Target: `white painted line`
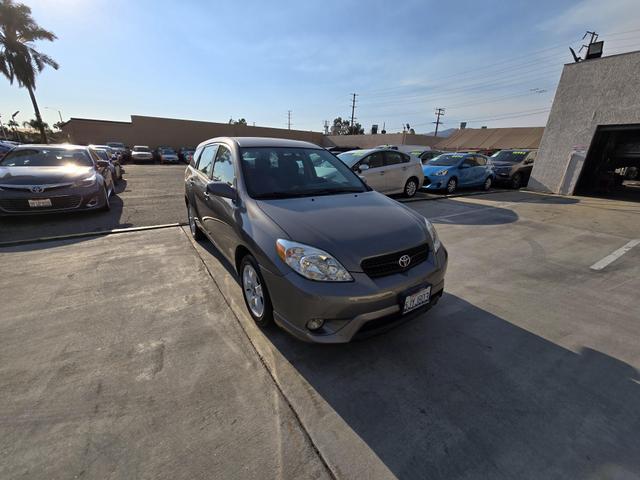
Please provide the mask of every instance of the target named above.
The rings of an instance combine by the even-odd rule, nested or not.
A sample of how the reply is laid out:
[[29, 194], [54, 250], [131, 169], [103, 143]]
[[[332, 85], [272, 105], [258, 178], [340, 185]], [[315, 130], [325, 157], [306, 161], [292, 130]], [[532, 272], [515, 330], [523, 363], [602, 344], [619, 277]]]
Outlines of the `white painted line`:
[[640, 239], [635, 239], [630, 241], [622, 247], [595, 263], [590, 267], [593, 270], [598, 271], [603, 269], [629, 251], [634, 247], [640, 244]]

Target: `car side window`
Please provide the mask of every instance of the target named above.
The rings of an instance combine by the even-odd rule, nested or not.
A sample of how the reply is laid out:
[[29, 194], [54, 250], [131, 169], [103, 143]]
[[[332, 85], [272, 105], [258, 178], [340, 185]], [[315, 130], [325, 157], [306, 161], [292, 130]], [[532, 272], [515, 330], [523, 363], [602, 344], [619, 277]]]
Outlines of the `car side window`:
[[487, 162], [486, 158], [482, 156], [476, 156], [475, 158], [478, 165], [481, 166], [485, 166]]
[[473, 167], [477, 166], [477, 162], [475, 161], [474, 157], [470, 156], [464, 159], [463, 164], [464, 165], [468, 167]]
[[384, 166], [383, 154], [379, 152], [376, 153], [373, 153], [364, 158], [360, 163], [360, 165], [365, 164], [369, 166], [369, 168], [376, 168]]
[[385, 165], [394, 165], [399, 164], [404, 162], [403, 156], [401, 153], [393, 151], [388, 151], [384, 152], [385, 161]]
[[531, 151], [527, 157], [525, 164], [532, 164], [534, 161], [537, 155], [537, 151]]
[[224, 145], [219, 145], [213, 169], [212, 180], [224, 182], [231, 186], [234, 186], [235, 176], [231, 151]]
[[213, 161], [217, 150], [218, 145], [207, 145], [202, 152], [198, 161], [197, 170], [204, 174], [205, 176], [209, 177], [211, 174], [213, 165]]

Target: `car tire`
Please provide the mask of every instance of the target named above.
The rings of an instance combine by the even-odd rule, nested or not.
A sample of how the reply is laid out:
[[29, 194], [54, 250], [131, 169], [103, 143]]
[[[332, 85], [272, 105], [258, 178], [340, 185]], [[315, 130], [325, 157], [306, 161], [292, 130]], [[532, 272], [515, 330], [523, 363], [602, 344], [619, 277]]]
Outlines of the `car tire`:
[[490, 190], [493, 182], [493, 180], [491, 176], [490, 176], [488, 177], [487, 177], [483, 185], [483, 190], [486, 191]]
[[405, 197], [409, 198], [413, 197], [416, 193], [419, 187], [419, 182], [417, 178], [413, 177], [412, 177], [407, 180], [407, 181], [405, 185], [404, 190], [403, 192]]
[[239, 271], [240, 281], [246, 306], [249, 313], [257, 325], [263, 328], [267, 327], [273, 323], [273, 309], [265, 282], [261, 274], [256, 260], [252, 255], [248, 254], [241, 260]]
[[454, 177], [453, 177], [449, 179], [445, 188], [446, 189], [446, 193], [451, 194], [455, 193], [457, 189], [458, 183], [456, 178]]
[[515, 173], [511, 180], [511, 187], [514, 189], [520, 189], [522, 185], [522, 175], [519, 173]]
[[190, 232], [194, 240], [199, 241], [204, 240], [205, 236], [198, 226], [195, 220], [195, 211], [191, 205], [192, 204], [187, 204], [188, 214], [188, 220], [189, 224]]
[[110, 210], [110, 195], [106, 186], [105, 184], [103, 191], [104, 201], [103, 205], [100, 209], [100, 211], [102, 211], [106, 212]]

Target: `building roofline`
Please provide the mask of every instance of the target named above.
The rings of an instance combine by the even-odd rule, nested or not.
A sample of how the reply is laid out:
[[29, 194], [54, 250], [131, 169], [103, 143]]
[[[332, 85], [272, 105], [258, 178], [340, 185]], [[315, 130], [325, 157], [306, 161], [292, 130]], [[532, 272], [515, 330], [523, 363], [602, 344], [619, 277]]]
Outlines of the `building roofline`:
[[590, 63], [596, 61], [605, 60], [611, 58], [627, 55], [640, 53], [640, 50], [634, 50], [634, 51], [619, 53], [602, 57], [585, 60], [583, 60], [579, 62], [570, 62], [563, 65], [566, 66], [570, 66], [584, 64], [585, 62], [589, 62]]

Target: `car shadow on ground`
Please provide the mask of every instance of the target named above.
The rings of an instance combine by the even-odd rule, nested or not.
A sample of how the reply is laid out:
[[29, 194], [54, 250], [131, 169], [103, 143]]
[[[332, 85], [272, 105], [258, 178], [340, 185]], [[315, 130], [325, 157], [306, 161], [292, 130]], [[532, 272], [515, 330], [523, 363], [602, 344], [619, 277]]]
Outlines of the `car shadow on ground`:
[[509, 224], [518, 221], [519, 217], [515, 211], [509, 208], [466, 202], [463, 199], [457, 198], [452, 199], [444, 198], [437, 201], [433, 201], [413, 204], [411, 208], [423, 215], [435, 224], [448, 224], [485, 226]]
[[[99, 232], [122, 228], [127, 228], [133, 226], [131, 223], [121, 222], [124, 206], [123, 201], [118, 195], [126, 189], [127, 183], [124, 179], [117, 184], [113, 194], [110, 199], [110, 210], [105, 212], [91, 211], [84, 211], [9, 217], [0, 217], [0, 243], [9, 242], [16, 242], [54, 236], [72, 235], [90, 232]], [[33, 243], [22, 247], [28, 249], [41, 249], [48, 248], [47, 243]], [[92, 237], [80, 237], [72, 240], [76, 242], [84, 241]]]
[[[575, 197], [540, 193], [523, 190], [506, 189], [502, 190], [498, 190], [492, 193], [500, 193], [507, 194], [509, 201], [524, 203], [551, 204], [559, 205], [580, 203], [580, 199]], [[482, 197], [483, 200], [496, 201], [504, 201], [506, 197], [487, 195]]]
[[445, 294], [440, 303], [425, 315], [380, 336], [346, 345], [323, 345], [305, 344], [276, 329], [269, 330], [266, 335], [306, 380], [368, 445], [398, 478], [592, 478], [599, 477], [636, 478], [640, 468], [640, 411], [640, 388], [638, 372], [630, 366], [595, 350], [585, 348], [579, 353], [572, 352], [523, 329], [454, 295]]

